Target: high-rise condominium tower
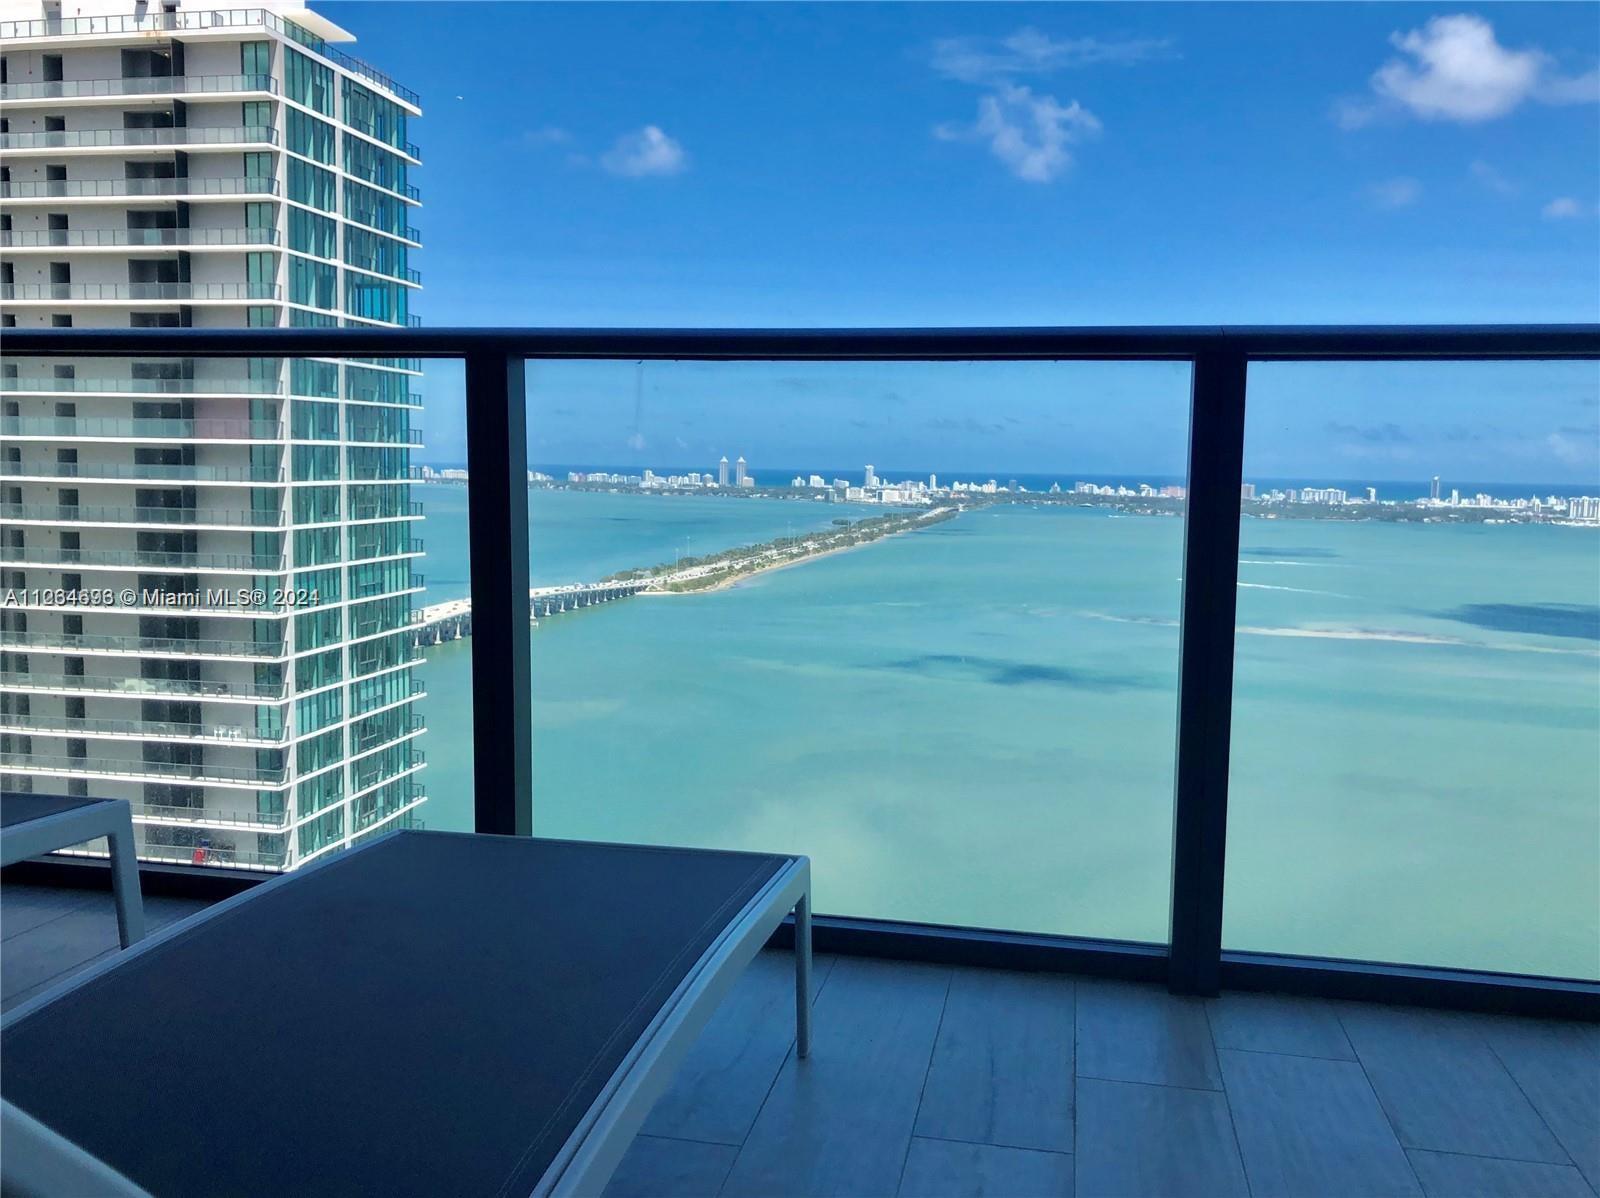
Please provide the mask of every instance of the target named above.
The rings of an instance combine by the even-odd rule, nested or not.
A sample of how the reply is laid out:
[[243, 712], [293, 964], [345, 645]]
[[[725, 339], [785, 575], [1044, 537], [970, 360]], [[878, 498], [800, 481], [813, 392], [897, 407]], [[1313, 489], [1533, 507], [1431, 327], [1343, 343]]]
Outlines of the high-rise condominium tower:
[[[143, 857], [281, 870], [407, 820], [422, 799], [412, 624], [419, 509], [410, 499], [414, 360], [356, 361], [164, 358], [5, 359], [0, 385], [0, 783], [6, 788], [130, 799]], [[178, 0], [1, 1], [0, 317], [6, 327], [408, 325], [411, 290], [417, 148], [406, 139], [418, 97], [333, 45], [352, 38], [320, 15], [288, 2], [230, 9]]]

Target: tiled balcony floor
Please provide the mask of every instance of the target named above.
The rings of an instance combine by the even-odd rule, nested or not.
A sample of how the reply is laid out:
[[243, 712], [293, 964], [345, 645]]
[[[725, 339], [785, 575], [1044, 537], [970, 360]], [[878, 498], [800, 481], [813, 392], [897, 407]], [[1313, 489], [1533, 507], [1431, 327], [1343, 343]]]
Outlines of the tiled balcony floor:
[[[851, 958], [820, 958], [815, 973], [816, 1047], [806, 1063], [792, 1057], [792, 971], [785, 954], [761, 956], [724, 1004], [651, 1116], [607, 1192], [609, 1198], [731, 1195], [994, 1196], [1276, 1195], [1594, 1198], [1600, 1181], [1600, 1025], [1558, 1023], [1242, 994], [1206, 1001], [1174, 998], [1156, 987]], [[116, 946], [109, 896], [9, 885], [0, 890], [0, 996], [6, 1008]], [[181, 918], [203, 903], [155, 898], [147, 904], [153, 925]]]

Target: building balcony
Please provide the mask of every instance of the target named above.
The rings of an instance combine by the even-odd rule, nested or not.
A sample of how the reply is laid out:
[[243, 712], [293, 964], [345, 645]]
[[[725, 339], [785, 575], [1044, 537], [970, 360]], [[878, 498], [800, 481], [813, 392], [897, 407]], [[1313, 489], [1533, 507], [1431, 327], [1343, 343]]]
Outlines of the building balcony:
[[119, 250], [129, 248], [181, 247], [195, 249], [250, 249], [279, 243], [278, 230], [269, 228], [151, 228], [136, 229], [0, 230], [0, 248], [15, 250], [54, 250], [62, 247], [86, 250]]
[[423, 446], [423, 434], [421, 429], [410, 429], [397, 432], [388, 432], [381, 430], [351, 429], [347, 438], [348, 442], [366, 445], [387, 445], [414, 448]]
[[270, 126], [198, 127], [178, 127], [138, 129], [123, 128], [0, 133], [0, 150], [15, 156], [54, 152], [66, 149], [80, 150], [197, 147], [236, 149], [274, 148], [278, 143], [277, 131]]
[[0, 284], [0, 300], [41, 304], [75, 301], [102, 304], [151, 303], [229, 303], [238, 304], [281, 300], [281, 287], [272, 284], [236, 283], [151, 282], [147, 283], [19, 284]]
[[0, 687], [25, 692], [33, 691], [62, 694], [96, 693], [135, 696], [172, 696], [246, 702], [279, 700], [286, 696], [286, 688], [284, 683], [226, 682], [202, 679], [128, 677], [93, 674], [69, 675], [24, 671], [0, 670]]
[[[472, 635], [471, 800], [440, 787], [447, 751], [428, 762], [430, 818], [506, 837], [542, 821], [592, 838], [804, 850], [831, 897], [816, 923], [819, 965], [798, 999], [818, 1028], [808, 1059], [788, 1035], [796, 986], [788, 957], [760, 956], [679, 1067], [622, 1166], [615, 1192], [791, 1195], [968, 1192], [1144, 1196], [1573, 1193], [1600, 1184], [1600, 1057], [1593, 786], [1568, 786], [1542, 766], [1595, 760], [1594, 546], [1567, 519], [1466, 529], [1444, 522], [1442, 500], [1402, 523], [1350, 505], [1299, 515], [1246, 494], [1247, 413], [1303, 416], [1317, 389], [1271, 376], [1330, 361], [1345, 370], [1450, 362], [1537, 367], [1564, 365], [1589, 395], [1600, 329], [1589, 328], [539, 332], [367, 329], [171, 331], [136, 338], [149, 354], [205, 343], [240, 354], [384, 355], [405, 350], [466, 358], [471, 538]], [[1137, 410], [1128, 439], [1183, 465], [1148, 489], [1069, 490], [1030, 477], [950, 498], [948, 521], [765, 574], [757, 585], [603, 606], [558, 625], [563, 644], [530, 629], [527, 595], [541, 542], [529, 536], [526, 362], [601, 360], [617, 380], [694, 364], [672, 381], [697, 396], [717, 363], [774, 363], [851, 394], [869, 369], [961, 378], [973, 410], [999, 425], [1016, 378], [1044, 379], [1031, 410], [1041, 428], [1058, 421], [1064, 394], [1113, 408], [1098, 386], [1111, 364], [1153, 368], [1125, 393], [1169, 387], [1164, 418]], [[53, 891], [69, 867], [35, 861], [6, 880], [36, 923], [6, 940], [5, 988], [26, 1002], [18, 961], [59, 954], [34, 986], [112, 948], [80, 945]], [[249, 829], [153, 850], [190, 869], [144, 869], [146, 887], [249, 887]], [[278, 869], [337, 854], [389, 822], [357, 795], [295, 818]], [[1525, 603], [1449, 555], [1522, 533], [1564, 554]], [[122, 353], [121, 332], [27, 330], [5, 352], [68, 357], [73, 345]], [[1428, 758], [1406, 722], [1473, 712]], [[780, 530], [812, 508], [786, 486], [759, 497]], [[629, 502], [670, 510], [677, 498], [584, 493], [603, 522]], [[321, 872], [276, 886], [262, 901], [311, 891]], [[1544, 375], [1505, 388], [1507, 404], [1524, 404]], [[595, 935], [634, 933], [625, 910]], [[707, 717], [707, 690], [724, 692], [723, 718]], [[802, 387], [786, 417], [818, 406]], [[975, 422], [953, 448], [989, 441]], [[781, 383], [748, 403], [782, 405]], [[825, 543], [798, 529], [772, 543]]]
[[[224, 418], [158, 419], [81, 416], [77, 417], [0, 417], [0, 434], [17, 440], [101, 442], [213, 442], [254, 444], [286, 441], [287, 431], [284, 422]], [[182, 394], [200, 394], [209, 390], [209, 386], [202, 385]], [[78, 391], [105, 394], [112, 392], [91, 386]], [[24, 385], [17, 390], [27, 390], [30, 383], [55, 380], [17, 380]], [[92, 384], [102, 380], [83, 380]]]
[[214, 530], [232, 530], [251, 531], [286, 527], [286, 514], [281, 508], [272, 510], [175, 508], [108, 505], [0, 503], [0, 519], [22, 523], [54, 525], [61, 524], [169, 528], [175, 526]]
[[28, 714], [0, 711], [0, 732], [28, 735], [51, 735], [118, 740], [164, 740], [207, 744], [212, 743], [241, 748], [266, 748], [282, 746], [289, 738], [289, 729], [284, 725], [269, 730], [246, 724], [207, 723], [197, 724], [98, 717], [71, 717], [63, 715]]
[[26, 201], [44, 203], [60, 199], [120, 201], [129, 198], [151, 198], [195, 200], [246, 195], [278, 195], [278, 180], [268, 177], [162, 177], [156, 178], [38, 180], [29, 180], [0, 183], [0, 198], [15, 203]]
[[285, 477], [282, 467], [187, 464], [172, 465], [98, 462], [0, 462], [0, 478], [19, 479], [42, 478], [69, 478], [87, 482], [144, 481], [180, 481], [254, 486], [283, 484]]
[[275, 95], [278, 87], [272, 76], [265, 74], [236, 74], [238, 75], [170, 76], [50, 81], [0, 84], [0, 102], [31, 105], [43, 102], [66, 100], [99, 100], [129, 97], [186, 96], [231, 97], [235, 95]]
[[287, 772], [284, 767], [270, 768], [216, 764], [145, 761], [101, 755], [78, 757], [9, 751], [1, 755], [4, 770], [38, 777], [120, 779], [143, 781], [179, 781], [224, 787], [243, 786], [264, 789], [278, 789], [284, 787]]
[[[0, 393], [52, 395], [66, 393], [107, 395], [270, 396], [285, 394], [284, 384], [279, 380], [232, 378], [139, 378], [128, 376], [107, 378], [20, 376], [0, 377]], [[252, 437], [258, 434], [271, 438], [268, 430], [276, 427], [276, 422], [250, 422], [202, 418], [188, 421], [136, 420], [122, 422], [165, 437], [170, 430], [155, 428], [163, 425], [226, 429], [222, 435], [235, 438], [240, 429]], [[85, 417], [29, 418], [41, 424], [48, 421], [64, 422], [66, 426], [89, 419]], [[26, 435], [20, 431], [7, 427], [8, 435]], [[4, 417], [5, 421], [17, 421], [19, 417]]]
[[324, 41], [268, 9], [246, 8], [111, 14], [0, 22], [0, 41], [76, 43], [94, 44], [100, 42], [140, 44], [159, 34], [181, 34], [203, 41], [215, 36], [230, 40], [247, 37], [253, 28], [285, 37], [388, 92], [416, 113], [421, 98], [376, 68]]
[[282, 574], [290, 568], [285, 554], [256, 554], [209, 552], [172, 552], [129, 549], [79, 548], [44, 545], [29, 546], [0, 546], [0, 564], [13, 566], [84, 567], [111, 570], [171, 570], [183, 572], [205, 572], [259, 574]]
[[133, 634], [95, 634], [37, 631], [21, 633], [9, 631], [0, 634], [0, 641], [7, 649], [28, 650], [86, 656], [138, 656], [183, 659], [238, 659], [260, 661], [282, 661], [288, 657], [284, 642], [218, 638], [180, 638], [150, 637]]

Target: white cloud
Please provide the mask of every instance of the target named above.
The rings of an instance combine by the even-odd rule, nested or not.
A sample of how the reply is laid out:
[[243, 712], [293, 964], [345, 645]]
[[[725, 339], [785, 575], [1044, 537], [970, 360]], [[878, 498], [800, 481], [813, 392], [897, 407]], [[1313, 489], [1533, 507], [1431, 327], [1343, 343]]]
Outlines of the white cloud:
[[1553, 57], [1538, 48], [1515, 50], [1500, 45], [1490, 22], [1469, 13], [1431, 18], [1423, 28], [1390, 35], [1390, 42], [1405, 55], [1385, 62], [1370, 78], [1371, 99], [1341, 101], [1335, 108], [1335, 119], [1346, 128], [1358, 128], [1387, 113], [1407, 114], [1421, 119], [1474, 123], [1502, 117], [1529, 100], [1553, 105], [1600, 101], [1600, 72], [1569, 78], [1558, 73]]
[[1408, 177], [1398, 177], [1369, 185], [1367, 189], [1368, 198], [1376, 206], [1383, 209], [1397, 209], [1409, 206], [1417, 202], [1421, 195], [1422, 187], [1418, 180]]
[[930, 64], [947, 77], [983, 87], [975, 122], [945, 122], [934, 127], [934, 135], [944, 141], [983, 141], [1017, 178], [1030, 182], [1047, 183], [1060, 177], [1074, 163], [1070, 146], [1102, 131], [1101, 121], [1075, 99], [1067, 104], [1018, 81], [1019, 77], [1101, 64], [1129, 64], [1176, 55], [1166, 39], [1055, 38], [1029, 26], [1001, 38], [964, 37], [941, 39], [934, 44]]
[[1101, 64], [1128, 64], [1175, 55], [1168, 39], [1137, 39], [1105, 40], [1091, 37], [1056, 39], [1032, 27], [1024, 27], [1002, 39], [967, 37], [941, 39], [935, 42], [931, 60], [935, 69], [952, 78], [971, 83], [989, 84], [1023, 74], [1046, 73], [1060, 69]]
[[1073, 165], [1069, 145], [1101, 131], [1099, 119], [1075, 101], [1063, 107], [1053, 96], [1035, 94], [1029, 87], [1003, 82], [978, 100], [978, 118], [972, 125], [944, 124], [935, 128], [935, 135], [944, 140], [986, 140], [992, 153], [1020, 179], [1037, 183], [1051, 182]]
[[1578, 217], [1581, 213], [1582, 209], [1578, 201], [1571, 197], [1558, 197], [1546, 204], [1541, 211], [1544, 218], [1554, 220]]
[[687, 166], [687, 156], [680, 143], [666, 134], [658, 126], [648, 125], [636, 131], [621, 136], [607, 153], [601, 156], [600, 163], [608, 172], [625, 177], [663, 176], [681, 173]]
[[1503, 196], [1517, 195], [1518, 187], [1487, 162], [1475, 159], [1469, 166], [1470, 173], [1487, 189]]

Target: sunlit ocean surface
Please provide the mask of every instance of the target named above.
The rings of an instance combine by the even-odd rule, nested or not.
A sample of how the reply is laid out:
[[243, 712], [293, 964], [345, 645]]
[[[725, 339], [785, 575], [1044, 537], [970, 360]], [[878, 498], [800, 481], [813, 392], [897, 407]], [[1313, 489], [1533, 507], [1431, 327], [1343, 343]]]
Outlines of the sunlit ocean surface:
[[[794, 851], [813, 857], [819, 911], [1155, 942], [1167, 938], [1182, 521], [1083, 510], [996, 506], [929, 529], [761, 576], [722, 593], [636, 598], [542, 621], [534, 634], [536, 831], [544, 835]], [[1564, 527], [1402, 525], [1249, 519], [1243, 524], [1225, 935], [1227, 947], [1596, 978], [1600, 968], [1600, 533]], [[530, 517], [534, 583], [578, 581], [675, 557], [775, 537], [861, 510], [806, 502], [533, 491]], [[470, 666], [466, 642], [429, 650], [426, 680], [428, 826], [471, 826]], [[422, 486], [429, 603], [468, 593], [464, 488]]]

